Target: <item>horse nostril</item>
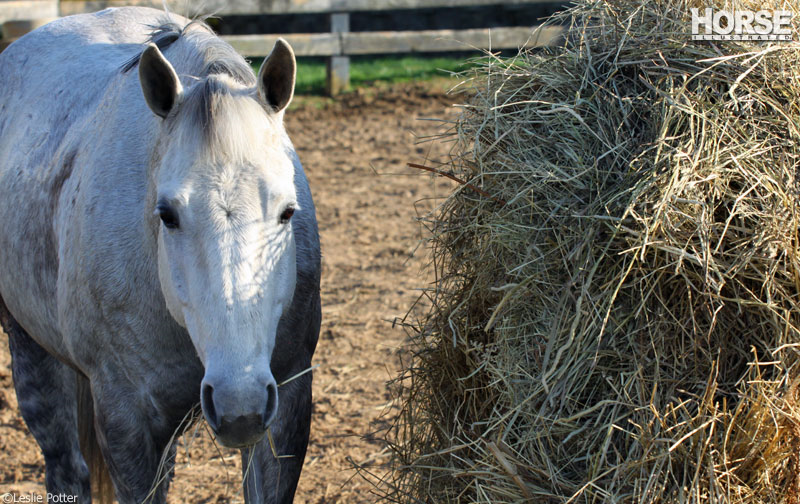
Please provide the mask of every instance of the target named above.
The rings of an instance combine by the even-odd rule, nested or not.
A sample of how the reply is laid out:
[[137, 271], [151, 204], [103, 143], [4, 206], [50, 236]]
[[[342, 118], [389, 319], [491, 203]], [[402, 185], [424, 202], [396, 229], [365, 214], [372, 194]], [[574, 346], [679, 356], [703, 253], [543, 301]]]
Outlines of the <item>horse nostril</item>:
[[272, 422], [277, 412], [278, 400], [278, 392], [276, 384], [274, 382], [267, 385], [266, 391], [267, 393], [267, 398], [266, 407], [262, 419], [265, 430]]
[[204, 384], [202, 388], [201, 399], [201, 405], [205, 413], [208, 422], [213, 431], [217, 430], [219, 426], [219, 421], [214, 404], [213, 396], [214, 388], [209, 384]]

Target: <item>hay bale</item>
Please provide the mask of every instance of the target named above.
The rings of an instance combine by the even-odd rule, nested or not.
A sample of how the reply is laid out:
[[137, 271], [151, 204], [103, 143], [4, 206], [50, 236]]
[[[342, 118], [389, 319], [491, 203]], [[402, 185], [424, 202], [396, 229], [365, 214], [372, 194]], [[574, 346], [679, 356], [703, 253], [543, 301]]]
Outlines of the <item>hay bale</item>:
[[[800, 49], [796, 43], [691, 42], [690, 1], [581, 0], [555, 21], [569, 24], [573, 35], [564, 47], [505, 60], [489, 57], [476, 72], [472, 92], [454, 129], [459, 143], [448, 170], [496, 199], [484, 196], [461, 184], [427, 221], [437, 283], [428, 293], [434, 309], [414, 330], [415, 356], [398, 380], [404, 410], [392, 438], [396, 459], [389, 498], [417, 502], [749, 502], [796, 502], [800, 495], [800, 328], [798, 232], [800, 220]], [[799, 32], [797, 4], [791, 4], [795, 38]]]

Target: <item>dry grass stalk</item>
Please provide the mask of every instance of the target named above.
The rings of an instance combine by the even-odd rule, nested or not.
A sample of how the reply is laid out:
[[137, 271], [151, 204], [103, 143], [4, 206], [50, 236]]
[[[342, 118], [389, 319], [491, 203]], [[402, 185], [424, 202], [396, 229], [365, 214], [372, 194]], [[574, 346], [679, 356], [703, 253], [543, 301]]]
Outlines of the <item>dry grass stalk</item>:
[[[573, 36], [564, 47], [505, 60], [489, 57], [473, 77], [474, 86], [454, 131], [459, 143], [447, 172], [505, 202], [502, 206], [462, 185], [427, 219], [436, 285], [426, 293], [434, 303], [430, 315], [413, 331], [415, 357], [397, 381], [404, 407], [391, 439], [397, 460], [387, 499], [406, 502], [745, 503], [797, 502], [800, 497], [800, 328], [798, 232], [800, 225], [800, 49], [796, 43], [691, 42], [689, 8], [706, 6], [694, 1], [581, 0], [555, 21], [570, 24]], [[794, 11], [794, 35], [799, 36], [797, 2], [782, 5]]]

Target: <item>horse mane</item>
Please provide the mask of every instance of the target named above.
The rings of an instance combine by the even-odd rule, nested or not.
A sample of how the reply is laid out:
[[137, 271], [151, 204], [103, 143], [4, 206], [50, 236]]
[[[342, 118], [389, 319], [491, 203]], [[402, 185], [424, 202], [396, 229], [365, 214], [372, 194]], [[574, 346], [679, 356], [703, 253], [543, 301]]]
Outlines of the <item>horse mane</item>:
[[[251, 86], [255, 84], [255, 76], [249, 64], [228, 44], [215, 35], [213, 29], [204, 21], [208, 17], [195, 18], [182, 26], [170, 17], [169, 13], [165, 13], [163, 21], [158, 25], [150, 25], [151, 31], [144, 44], [153, 43], [163, 52], [179, 40], [186, 40], [194, 46], [194, 51], [190, 51], [190, 58], [195, 60], [190, 66], [193, 71], [194, 76], [200, 78], [215, 74], [225, 74], [244, 85]], [[127, 73], [137, 66], [143, 51], [139, 52], [123, 64], [120, 69], [122, 73]]]

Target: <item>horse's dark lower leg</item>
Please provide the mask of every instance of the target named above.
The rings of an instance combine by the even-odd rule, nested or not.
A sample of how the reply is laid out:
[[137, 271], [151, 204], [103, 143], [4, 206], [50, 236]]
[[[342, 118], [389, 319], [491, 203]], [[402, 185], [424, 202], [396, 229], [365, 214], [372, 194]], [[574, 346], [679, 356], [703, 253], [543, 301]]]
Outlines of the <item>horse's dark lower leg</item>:
[[0, 299], [0, 320], [9, 339], [9, 346], [12, 359], [12, 373], [20, 411], [28, 427], [42, 450], [46, 467], [46, 486], [48, 493], [76, 496], [78, 502], [90, 502], [89, 472], [80, 451], [77, 422], [76, 372], [56, 359], [33, 340], [13, 318]]
[[245, 501], [249, 504], [287, 504], [292, 502], [296, 490], [307, 448], [311, 418], [311, 372], [299, 377], [279, 389], [279, 412], [269, 429], [274, 444], [275, 454], [267, 438], [258, 443], [255, 448], [242, 450], [242, 459], [244, 478]]
[[[111, 387], [93, 383], [92, 388], [94, 398], [98, 441], [114, 486], [116, 497], [120, 504], [138, 504], [144, 502], [151, 504], [165, 504], [169, 484], [173, 473], [175, 448], [169, 446], [169, 442], [178, 424], [166, 420], [155, 411], [145, 407], [136, 400], [136, 389], [116, 380]], [[170, 451], [164, 456], [165, 449]]]

